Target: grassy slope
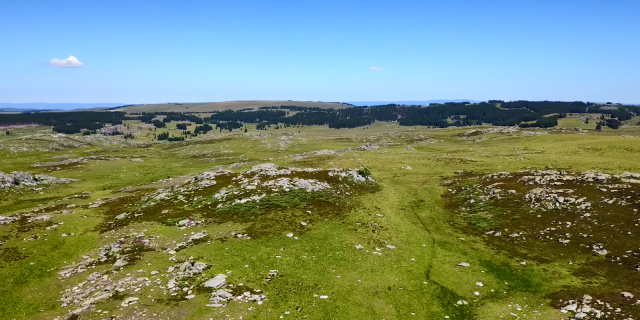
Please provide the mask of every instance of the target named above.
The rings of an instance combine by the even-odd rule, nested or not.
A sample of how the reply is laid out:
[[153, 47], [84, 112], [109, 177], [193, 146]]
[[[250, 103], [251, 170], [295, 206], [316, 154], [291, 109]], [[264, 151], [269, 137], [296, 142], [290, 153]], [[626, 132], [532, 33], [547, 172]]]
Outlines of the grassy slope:
[[[178, 257], [193, 256], [214, 265], [206, 274], [212, 275], [232, 269], [230, 280], [267, 291], [268, 301], [249, 313], [246, 305], [232, 303], [222, 310], [204, 307], [207, 297], [203, 294], [169, 308], [163, 304], [138, 304], [139, 308], [163, 314], [163, 318], [214, 319], [243, 316], [247, 319], [274, 319], [288, 311], [296, 317], [347, 319], [360, 318], [403, 319], [414, 313], [421, 318], [441, 318], [447, 314], [453, 319], [509, 317], [511, 302], [538, 306], [538, 318], [548, 319], [561, 318], [561, 314], [550, 307], [545, 295], [572, 281], [577, 282], [564, 264], [528, 265], [525, 274], [515, 258], [493, 251], [478, 238], [464, 234], [450, 225], [449, 213], [443, 208], [441, 181], [461, 170], [485, 173], [551, 166], [570, 171], [599, 170], [612, 173], [636, 170], [640, 149], [634, 142], [640, 132], [633, 127], [580, 134], [572, 132], [527, 136], [493, 134], [478, 142], [457, 135], [470, 129], [429, 130], [377, 123], [371, 129], [331, 130], [325, 127], [292, 128], [259, 133], [265, 137], [253, 138], [237, 133], [213, 133], [195, 138], [202, 143], [167, 143], [144, 148], [91, 146], [51, 152], [0, 153], [3, 172], [19, 170], [79, 179], [83, 182], [50, 188], [44, 193], [13, 194], [2, 199], [0, 212], [6, 214], [84, 191], [92, 191], [90, 199], [73, 201], [80, 204], [111, 195], [112, 190], [205, 170], [215, 165], [246, 161], [274, 162], [284, 166], [351, 167], [367, 166], [381, 185], [381, 191], [360, 198], [361, 207], [339, 218], [313, 224], [296, 242], [280, 233], [249, 241], [237, 240], [199, 245], [179, 252]], [[82, 210], [70, 215], [55, 215], [53, 222], [65, 221], [57, 230], [32, 229], [13, 236], [13, 226], [0, 226], [5, 247], [18, 247], [29, 256], [25, 259], [4, 264], [0, 271], [0, 319], [49, 319], [67, 312], [56, 301], [65, 287], [84, 280], [86, 275], [75, 276], [62, 282], [56, 279], [56, 270], [67, 262], [80, 261], [82, 255], [131, 229], [165, 236], [170, 239], [180, 239], [184, 231], [152, 223], [132, 225], [114, 233], [99, 234], [94, 227], [102, 221], [101, 210]], [[50, 172], [41, 168], [30, 168], [31, 164], [62, 154], [88, 155], [142, 155], [145, 162], [133, 162], [127, 159], [112, 161], [91, 161], [81, 166]], [[368, 143], [389, 144], [380, 150], [311, 157], [299, 162], [286, 159], [268, 161], [264, 159], [322, 149], [339, 149]], [[173, 264], [166, 255], [152, 253], [135, 265], [126, 267], [123, 272], [161, 270]], [[210, 234], [243, 230], [247, 227], [239, 222], [186, 229], [190, 232], [206, 228]], [[398, 247], [394, 250], [384, 250], [382, 257], [353, 248], [360, 243], [370, 251], [385, 241]], [[367, 223], [372, 220], [381, 226], [379, 233], [354, 229], [356, 222]], [[277, 138], [283, 133], [297, 134], [291, 145], [281, 148]], [[276, 268], [281, 276], [268, 283], [262, 281], [266, 271]], [[576, 119], [560, 119], [560, 125], [569, 128], [577, 127]], [[46, 241], [23, 242], [31, 234], [41, 235]], [[28, 133], [17, 131], [15, 136], [0, 138], [2, 144]], [[472, 304], [465, 308], [454, 306], [462, 298]], [[470, 268], [455, 268], [462, 260], [471, 263]], [[119, 310], [114, 304], [112, 313], [123, 312], [126, 316], [132, 309]], [[330, 295], [328, 300], [314, 299], [313, 294]], [[62, 238], [60, 234], [72, 232], [75, 236]], [[478, 280], [486, 285], [481, 288], [474, 286]], [[473, 295], [474, 290], [481, 293], [480, 300]], [[406, 150], [406, 145], [412, 145], [417, 151]], [[402, 169], [409, 164], [413, 170]]]

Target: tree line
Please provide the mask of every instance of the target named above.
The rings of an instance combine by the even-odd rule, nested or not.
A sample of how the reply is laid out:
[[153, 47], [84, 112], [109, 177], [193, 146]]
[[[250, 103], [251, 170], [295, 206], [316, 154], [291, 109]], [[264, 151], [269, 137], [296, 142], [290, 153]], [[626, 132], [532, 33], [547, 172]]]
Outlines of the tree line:
[[51, 126], [55, 132], [69, 134], [79, 133], [83, 130], [98, 130], [102, 128], [107, 124], [115, 125], [120, 124], [127, 119], [126, 113], [122, 112], [81, 111], [71, 111], [69, 112], [48, 112], [9, 114], [0, 114], [0, 126], [21, 125], [32, 125]]
[[[569, 113], [598, 113], [603, 115], [600, 124], [618, 128], [621, 122], [640, 114], [640, 106], [586, 103], [580, 101], [572, 102], [550, 101], [517, 101], [489, 100], [489, 102], [474, 103], [464, 102], [433, 103], [428, 106], [394, 104], [336, 109], [325, 109], [316, 107], [288, 106], [261, 107], [257, 110], [250, 109], [218, 111], [207, 117], [202, 117], [197, 114], [174, 112], [152, 112], [127, 115], [122, 112], [92, 112], [86, 111], [7, 114], [0, 114], [0, 125], [35, 124], [54, 127], [54, 131], [64, 133], [77, 133], [83, 130], [97, 131], [108, 123], [116, 125], [127, 119], [137, 119], [160, 128], [166, 127], [166, 122], [181, 121], [203, 125], [195, 127], [194, 134], [205, 133], [214, 129], [208, 124], [213, 124], [221, 131], [242, 128], [244, 123], [255, 123], [258, 129], [265, 129], [272, 126], [283, 127], [306, 125], [326, 125], [332, 128], [353, 128], [369, 126], [377, 121], [395, 122], [403, 126], [427, 126], [432, 127], [469, 126], [485, 124], [500, 126], [543, 127], [552, 127], [557, 125], [557, 119], [565, 116]], [[177, 127], [182, 130], [187, 130], [187, 124], [178, 122]], [[604, 119], [605, 114], [609, 120]]]

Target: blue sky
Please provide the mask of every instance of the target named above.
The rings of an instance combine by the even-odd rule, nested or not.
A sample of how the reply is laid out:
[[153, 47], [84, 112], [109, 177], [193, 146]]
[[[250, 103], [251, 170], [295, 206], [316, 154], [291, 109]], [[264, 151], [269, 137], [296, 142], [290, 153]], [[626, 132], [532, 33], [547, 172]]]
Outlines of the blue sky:
[[[609, 101], [640, 104], [640, 1], [313, 1], [33, 1], [2, 1], [0, 11], [0, 102], [109, 102], [138, 103], [278, 99], [335, 101], [465, 99], [503, 99]], [[62, 60], [75, 56], [83, 67], [63, 68], [54, 59]]]

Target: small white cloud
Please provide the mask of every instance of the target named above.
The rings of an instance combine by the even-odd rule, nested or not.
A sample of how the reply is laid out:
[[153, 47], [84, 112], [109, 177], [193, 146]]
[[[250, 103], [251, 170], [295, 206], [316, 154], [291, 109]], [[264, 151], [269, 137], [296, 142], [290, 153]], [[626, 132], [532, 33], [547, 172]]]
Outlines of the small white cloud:
[[50, 61], [49, 66], [55, 67], [68, 68], [79, 68], [84, 66], [84, 64], [78, 60], [75, 56], [70, 56], [67, 58], [62, 60], [55, 58]]
[[373, 66], [369, 69], [371, 69], [373, 71], [377, 72], [382, 70], [382, 69], [381, 67]]

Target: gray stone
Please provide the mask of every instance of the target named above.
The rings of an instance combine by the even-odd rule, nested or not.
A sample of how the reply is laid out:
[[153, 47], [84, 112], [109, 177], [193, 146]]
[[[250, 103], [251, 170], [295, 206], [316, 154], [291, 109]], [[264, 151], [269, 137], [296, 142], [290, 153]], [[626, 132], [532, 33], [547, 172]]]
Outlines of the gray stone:
[[123, 213], [119, 215], [118, 215], [113, 219], [117, 220], [121, 220], [127, 218], [129, 215], [129, 213]]
[[218, 275], [204, 283], [204, 287], [209, 288], [215, 289], [219, 289], [220, 288], [226, 284], [226, 275], [220, 274], [218, 274]]
[[126, 298], [121, 304], [122, 307], [126, 307], [132, 304], [134, 304], [138, 302], [136, 301], [140, 299], [136, 297], [128, 297], [130, 298]]
[[235, 297], [231, 293], [225, 290], [220, 290], [222, 289], [218, 290], [211, 294], [214, 296], [225, 299], [232, 299]]
[[113, 268], [114, 269], [120, 269], [128, 264], [128, 261], [124, 259], [120, 258], [114, 263]]
[[585, 319], [587, 315], [588, 314], [581, 312], [579, 312], [574, 315], [574, 319]]

